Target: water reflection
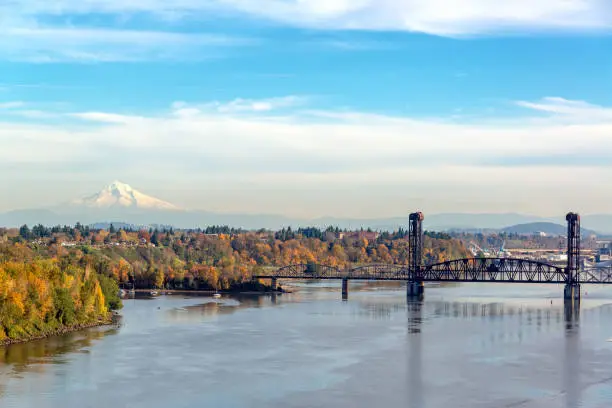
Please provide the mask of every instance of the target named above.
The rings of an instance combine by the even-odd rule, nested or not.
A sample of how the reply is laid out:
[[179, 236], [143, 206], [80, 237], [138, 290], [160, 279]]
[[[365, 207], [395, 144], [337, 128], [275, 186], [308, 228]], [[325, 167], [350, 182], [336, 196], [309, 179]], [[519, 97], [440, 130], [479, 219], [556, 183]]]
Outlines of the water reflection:
[[[563, 331], [563, 351], [553, 358], [559, 358], [561, 377], [560, 390], [545, 397], [536, 397], [516, 400], [509, 396], [510, 406], [584, 408], [597, 399], [606, 399], [612, 395], [609, 388], [599, 391], [599, 395], [593, 396], [593, 391], [585, 398], [584, 390], [610, 383], [612, 377], [590, 383], [583, 378], [586, 362], [581, 361], [581, 319], [598, 324], [604, 319], [608, 322], [612, 314], [612, 308], [608, 305], [581, 309], [579, 305], [572, 303], [539, 307], [504, 304], [500, 303], [436, 302], [409, 301], [404, 305], [381, 302], [377, 303], [364, 303], [358, 316], [376, 319], [391, 320], [394, 315], [402, 311], [406, 312], [407, 345], [406, 374], [407, 406], [417, 408], [428, 406], [425, 394], [431, 397], [424, 380], [429, 365], [423, 363], [424, 354], [423, 343], [423, 330], [427, 331], [428, 321], [433, 319], [486, 320], [497, 325], [499, 329], [491, 332], [487, 338], [482, 338], [480, 351], [485, 351], [488, 345], [498, 347], [501, 343], [521, 345], [531, 335], [538, 336]], [[537, 344], [538, 340], [534, 339], [530, 344]]]
[[209, 319], [235, 313], [236, 311], [255, 308], [262, 308], [276, 305], [278, 303], [277, 299], [281, 296], [274, 294], [268, 295], [232, 295], [218, 300], [210, 298], [204, 299], [202, 303], [172, 308], [166, 311], [166, 317], [173, 322], [201, 322], [203, 318]]
[[338, 287], [329, 291], [314, 287], [278, 296], [235, 296], [212, 299], [208, 297], [161, 296], [157, 299], [129, 301], [124, 311], [126, 323], [117, 331], [92, 330], [54, 339], [6, 348], [0, 364], [0, 406], [13, 408], [81, 406], [100, 408], [115, 406], [146, 406], [150, 408], [207, 406], [293, 408], [324, 406], [339, 408], [371, 407], [454, 408], [492, 407], [587, 408], [607, 405], [592, 405], [593, 392], [612, 398], [611, 387], [604, 380], [611, 376], [607, 363], [612, 357], [607, 326], [612, 316], [611, 306], [586, 307], [570, 314], [558, 300], [544, 300], [538, 295], [520, 298], [466, 297], [465, 287], [450, 288], [444, 297], [407, 302], [404, 288], [368, 286], [360, 290], [352, 287], [349, 302], [341, 302]]
[[[574, 328], [578, 328], [579, 324], [581, 310], [579, 302], [570, 301], [566, 300], [564, 303], [564, 315], [566, 326], [566, 333], [573, 332]], [[599, 308], [600, 312], [603, 308]], [[591, 311], [594, 309], [590, 309]]]
[[88, 329], [81, 331], [25, 343], [11, 345], [6, 347], [0, 348], [0, 373], [2, 373], [3, 366], [10, 366], [10, 374], [15, 376], [26, 372], [40, 372], [45, 370], [45, 365], [52, 364], [63, 364], [65, 361], [61, 359], [61, 356], [69, 353], [89, 353], [88, 349], [96, 341], [101, 339], [106, 336], [117, 334], [119, 330], [119, 323], [111, 326]]
[[421, 327], [423, 322], [422, 310], [423, 308], [423, 302], [418, 300], [408, 301], [407, 308], [407, 324], [408, 334], [407, 338], [408, 358], [408, 370], [407, 374], [408, 384], [408, 393], [407, 397], [410, 408], [421, 408], [424, 406], [423, 383], [423, 361]]
[[565, 406], [568, 408], [577, 408], [581, 406], [581, 387], [580, 352], [580, 327], [578, 323], [578, 319], [580, 314], [572, 304], [566, 304], [566, 327], [564, 339], [565, 341], [565, 346], [563, 372], [565, 396]]

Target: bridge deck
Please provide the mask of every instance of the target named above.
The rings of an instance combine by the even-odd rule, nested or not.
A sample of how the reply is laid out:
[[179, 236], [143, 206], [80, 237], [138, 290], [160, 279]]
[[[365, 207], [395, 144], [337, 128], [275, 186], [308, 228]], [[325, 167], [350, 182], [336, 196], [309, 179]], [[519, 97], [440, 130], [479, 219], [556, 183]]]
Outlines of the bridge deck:
[[[568, 280], [564, 268], [535, 261], [520, 259], [496, 258], [470, 258], [450, 261], [423, 267], [418, 271], [419, 279], [425, 282], [487, 282], [510, 283], [541, 283], [564, 284]], [[368, 265], [350, 269], [341, 269], [330, 266], [314, 264], [288, 265], [270, 273], [255, 275], [255, 279], [298, 279], [325, 280], [408, 281], [413, 279], [413, 275], [406, 265]], [[580, 283], [595, 284], [612, 284], [612, 267], [584, 269], [580, 273]]]

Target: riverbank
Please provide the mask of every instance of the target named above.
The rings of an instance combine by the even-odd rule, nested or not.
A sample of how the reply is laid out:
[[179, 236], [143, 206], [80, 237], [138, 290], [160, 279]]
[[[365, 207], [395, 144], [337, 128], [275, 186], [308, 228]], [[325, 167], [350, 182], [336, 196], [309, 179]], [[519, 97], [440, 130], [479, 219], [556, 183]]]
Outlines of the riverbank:
[[141, 288], [135, 289], [135, 293], [147, 294], [153, 291], [160, 293], [171, 294], [193, 294], [212, 295], [216, 293], [227, 294], [259, 294], [282, 293], [291, 293], [280, 286], [273, 290], [272, 286], [263, 284], [259, 282], [254, 282], [250, 281], [231, 285], [228, 289], [220, 290], [216, 290], [211, 288], [203, 289], [167, 289]]
[[114, 313], [107, 319], [102, 319], [95, 322], [74, 325], [60, 328], [36, 335], [21, 339], [10, 339], [0, 340], [0, 348], [15, 344], [19, 344], [63, 335], [74, 332], [96, 327], [107, 326], [118, 324], [118, 315]]
[[227, 290], [223, 291], [205, 290], [193, 290], [159, 289], [135, 289], [135, 292], [141, 294], [149, 294], [153, 291], [159, 292], [157, 294], [162, 294], [195, 295], [214, 295], [215, 293], [226, 294], [258, 295], [265, 294], [271, 294], [290, 293], [292, 292], [284, 289], [280, 289], [275, 291], [271, 290], [266, 291], [250, 290]]

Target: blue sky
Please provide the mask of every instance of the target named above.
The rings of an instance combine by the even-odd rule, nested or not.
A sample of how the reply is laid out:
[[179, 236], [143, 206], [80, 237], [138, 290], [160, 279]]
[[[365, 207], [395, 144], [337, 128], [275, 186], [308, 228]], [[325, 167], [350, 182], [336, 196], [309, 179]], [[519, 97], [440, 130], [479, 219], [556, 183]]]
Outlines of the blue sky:
[[[21, 0], [0, 3], [0, 196], [0, 210], [51, 204], [90, 194], [116, 178], [183, 207], [227, 211], [280, 213], [308, 217], [327, 215], [378, 216], [401, 215], [417, 207], [429, 212], [525, 212], [552, 216], [570, 208], [587, 213], [608, 212], [612, 191], [605, 186], [612, 177], [612, 4], [598, 0], [518, 0], [499, 6], [485, 0], [274, 0], [142, 0], [131, 2], [112, 0]], [[564, 187], [569, 181], [574, 186], [571, 195]]]

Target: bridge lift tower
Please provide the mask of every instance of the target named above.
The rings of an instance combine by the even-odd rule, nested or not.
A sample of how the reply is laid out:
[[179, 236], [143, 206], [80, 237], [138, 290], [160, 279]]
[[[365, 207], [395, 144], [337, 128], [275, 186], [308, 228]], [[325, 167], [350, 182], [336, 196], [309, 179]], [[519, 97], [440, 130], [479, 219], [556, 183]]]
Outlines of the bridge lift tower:
[[570, 300], [579, 303], [580, 299], [580, 241], [581, 236], [580, 227], [580, 218], [579, 214], [569, 212], [566, 217], [566, 220], [568, 224], [567, 243], [567, 263], [566, 274], [567, 278], [564, 290], [564, 298], [568, 301]]
[[411, 213], [409, 217], [409, 263], [407, 292], [407, 296], [411, 298], [422, 298], [424, 294], [424, 286], [422, 268], [423, 242], [423, 230], [422, 223], [424, 219], [424, 216], [422, 212]]

